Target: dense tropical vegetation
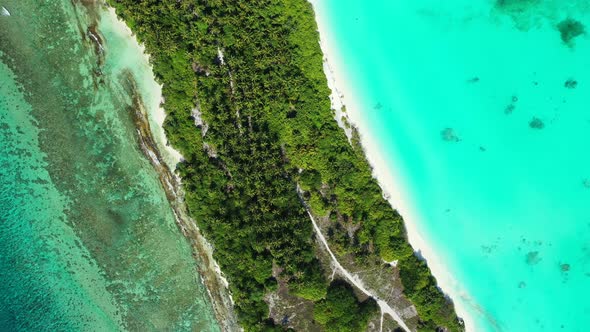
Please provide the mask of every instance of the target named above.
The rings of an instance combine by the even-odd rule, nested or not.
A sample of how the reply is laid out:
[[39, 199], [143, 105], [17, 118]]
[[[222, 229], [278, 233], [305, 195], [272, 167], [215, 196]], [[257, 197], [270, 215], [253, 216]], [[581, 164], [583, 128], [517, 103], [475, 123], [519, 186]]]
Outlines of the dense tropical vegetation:
[[362, 302], [358, 301], [352, 289], [349, 285], [336, 280], [329, 286], [326, 298], [318, 302], [314, 309], [314, 318], [326, 327], [326, 331], [331, 332], [361, 331], [366, 328], [370, 316], [378, 312], [378, 307], [376, 302], [370, 298]]
[[[296, 189], [299, 184], [314, 215], [330, 217], [329, 241], [340, 255], [352, 254], [358, 262], [373, 260], [398, 261], [405, 294], [417, 307], [423, 330], [433, 330], [442, 325], [456, 331], [461, 329], [452, 306], [439, 290], [425, 263], [417, 258], [407, 241], [402, 219], [385, 200], [360, 147], [356, 132], [351, 143], [335, 120], [331, 108], [313, 11], [306, 0], [108, 0], [147, 47], [158, 80], [164, 84], [165, 107], [168, 115], [165, 127], [170, 143], [181, 152], [186, 160], [178, 165], [178, 171], [183, 178], [188, 209], [215, 248], [215, 257], [228, 277], [241, 324], [250, 331], [281, 329], [269, 317], [264, 295], [277, 288], [277, 279], [287, 280], [290, 293], [317, 303], [313, 316], [324, 326], [350, 326], [336, 330], [363, 330], [374, 306], [370, 302], [360, 305], [346, 286], [337, 284], [328, 287], [326, 272], [316, 257], [312, 226]], [[354, 235], [350, 236], [343, 225], [356, 224]], [[361, 317], [353, 323], [344, 320], [350, 317]]]

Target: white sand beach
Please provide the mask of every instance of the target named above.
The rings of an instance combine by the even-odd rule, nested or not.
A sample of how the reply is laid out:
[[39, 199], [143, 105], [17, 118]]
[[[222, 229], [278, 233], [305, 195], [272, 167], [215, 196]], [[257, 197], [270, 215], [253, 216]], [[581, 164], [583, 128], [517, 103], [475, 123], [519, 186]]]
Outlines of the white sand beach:
[[314, 7], [317, 24], [321, 39], [320, 43], [324, 58], [324, 69], [328, 80], [328, 84], [332, 91], [332, 107], [339, 110], [342, 106], [346, 106], [346, 114], [350, 123], [358, 128], [361, 138], [361, 142], [367, 158], [373, 169], [373, 175], [378, 181], [386, 197], [392, 206], [403, 216], [410, 243], [415, 251], [419, 251], [426, 260], [430, 269], [437, 280], [438, 286], [453, 300], [457, 313], [464, 321], [467, 332], [476, 330], [475, 322], [461, 300], [470, 296], [460, 291], [461, 287], [446, 268], [444, 263], [437, 255], [435, 250], [430, 246], [422, 235], [416, 223], [418, 214], [414, 210], [403, 190], [403, 180], [396, 173], [395, 165], [390, 165], [385, 162], [378, 141], [370, 135], [372, 129], [363, 121], [361, 96], [355, 94], [355, 89], [346, 82], [353, 82], [346, 74], [345, 65], [339, 57], [325, 14], [319, 0], [309, 0]]
[[[175, 150], [172, 146], [168, 145], [163, 126], [166, 116], [165, 110], [162, 106], [163, 102], [162, 93], [162, 85], [158, 84], [154, 80], [144, 76], [148, 75], [153, 75], [151, 68], [140, 68], [143, 70], [135, 70], [134, 75], [143, 77], [137, 77], [137, 82], [142, 98], [150, 124], [150, 128], [164, 160], [170, 169], [174, 170], [176, 166], [183, 158], [179, 151]], [[103, 15], [101, 19], [109, 22], [103, 22], [104, 26], [107, 26], [117, 34], [129, 41], [128, 45], [134, 49], [126, 59], [133, 62], [124, 62], [121, 64], [126, 65], [130, 68], [138, 67], [138, 65], [145, 64], [145, 66], [150, 66], [150, 57], [145, 50], [145, 46], [139, 43], [128, 26], [121, 20], [117, 16], [113, 7], [107, 7], [108, 15]], [[145, 58], [138, 64], [135, 57], [139, 53]]]
[[[171, 202], [172, 206], [184, 204], [183, 192], [181, 188], [181, 179], [175, 171], [177, 164], [184, 159], [180, 152], [169, 145], [163, 126], [166, 116], [164, 100], [162, 94], [162, 85], [157, 83], [154, 79], [149, 56], [143, 44], [139, 44], [130, 28], [117, 16], [114, 8], [107, 6], [107, 13], [101, 16], [101, 29], [105, 30], [111, 30], [128, 41], [128, 54], [119, 54], [120, 59], [125, 58], [126, 61], [120, 61], [117, 65], [132, 69], [138, 85], [138, 89], [144, 104], [150, 126], [151, 134], [155, 141], [159, 152], [163, 160], [176, 182], [171, 190], [179, 196], [176, 202]], [[177, 210], [173, 209], [176, 219], [184, 235], [188, 237], [200, 257], [198, 260], [201, 282], [204, 283], [223, 331], [230, 331], [239, 330], [237, 318], [233, 310], [233, 300], [229, 291], [229, 284], [218, 264], [213, 257], [213, 247], [201, 233], [195, 221], [186, 215], [183, 208]], [[158, 158], [153, 155], [152, 160], [159, 165]], [[143, 57], [142, 61], [137, 62], [138, 53]]]

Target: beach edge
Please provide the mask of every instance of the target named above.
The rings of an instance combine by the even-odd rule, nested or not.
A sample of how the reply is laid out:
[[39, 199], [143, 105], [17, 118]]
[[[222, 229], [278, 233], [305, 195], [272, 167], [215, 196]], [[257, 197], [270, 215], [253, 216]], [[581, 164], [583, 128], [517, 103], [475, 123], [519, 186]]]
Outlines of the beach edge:
[[150, 153], [144, 153], [145, 157], [152, 165], [160, 178], [179, 229], [189, 243], [192, 249], [197, 272], [211, 302], [212, 310], [222, 332], [241, 331], [234, 308], [233, 301], [228, 282], [213, 255], [214, 247], [204, 236], [194, 220], [187, 214], [184, 198], [185, 193], [181, 185], [182, 180], [175, 171], [177, 163], [183, 160], [182, 154], [173, 147], [166, 144], [168, 140], [163, 126], [166, 116], [165, 105], [162, 93], [162, 84], [158, 82], [153, 73], [153, 65], [150, 60], [150, 56], [144, 44], [139, 41], [136, 35], [122, 18], [118, 16], [116, 9], [105, 3], [101, 19], [107, 19], [111, 20], [112, 27], [121, 34], [133, 39], [138, 46], [156, 83], [150, 92], [158, 97], [157, 100], [161, 101], [159, 105], [144, 105], [145, 117], [142, 124], [147, 128], [144, 139], [151, 141], [156, 160], [150, 157]]
[[457, 316], [463, 320], [466, 331], [477, 331], [475, 320], [470, 314], [461, 300], [470, 297], [458, 289], [459, 284], [445, 267], [433, 248], [429, 245], [416, 225], [417, 213], [402, 193], [401, 179], [398, 172], [382, 158], [375, 138], [367, 134], [371, 130], [361, 116], [361, 103], [351, 87], [343, 82], [347, 82], [343, 64], [331, 39], [326, 18], [318, 10], [318, 0], [307, 0], [312, 5], [320, 39], [319, 43], [323, 55], [324, 71], [331, 93], [330, 97], [332, 104], [332, 108], [340, 114], [340, 108], [346, 106], [346, 116], [349, 123], [357, 129], [359, 133], [361, 145], [367, 161], [371, 167], [373, 176], [383, 191], [384, 197], [393, 208], [398, 211], [403, 218], [409, 242], [415, 252], [419, 252], [421, 256], [425, 259], [432, 274], [436, 278], [437, 284], [444, 294], [452, 300]]

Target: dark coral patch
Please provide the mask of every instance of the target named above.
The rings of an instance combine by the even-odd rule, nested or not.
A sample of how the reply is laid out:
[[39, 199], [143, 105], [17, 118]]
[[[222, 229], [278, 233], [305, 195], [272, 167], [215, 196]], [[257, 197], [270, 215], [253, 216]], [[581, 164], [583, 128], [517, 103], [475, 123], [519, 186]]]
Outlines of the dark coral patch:
[[557, 28], [560, 33], [562, 41], [566, 44], [572, 46], [573, 39], [581, 35], [585, 34], [585, 26], [580, 22], [574, 19], [568, 18], [558, 23]]
[[504, 112], [506, 114], [510, 114], [514, 111], [516, 107], [516, 103], [517, 103], [519, 99], [518, 96], [514, 95], [511, 98], [511, 103], [505, 107]]
[[539, 130], [544, 128], [545, 126], [544, 122], [540, 119], [535, 117], [533, 117], [529, 123], [529, 127], [533, 129], [537, 129]]
[[444, 141], [451, 142], [459, 142], [460, 140], [461, 139], [457, 136], [452, 128], [445, 128], [445, 129], [441, 131], [441, 137]]
[[540, 0], [496, 0], [496, 8], [509, 12], [517, 12], [515, 13], [523, 12], [532, 7], [539, 4]]
[[537, 251], [532, 251], [526, 254], [526, 263], [529, 265], [535, 265], [540, 262], [541, 258], [539, 256], [539, 252]]
[[577, 87], [578, 83], [576, 80], [572, 79], [568, 79], [564, 84], [565, 87], [569, 89], [575, 89]]
[[506, 114], [510, 114], [514, 111], [515, 107], [515, 105], [513, 104], [509, 104], [509, 105], [505, 107], [504, 112]]

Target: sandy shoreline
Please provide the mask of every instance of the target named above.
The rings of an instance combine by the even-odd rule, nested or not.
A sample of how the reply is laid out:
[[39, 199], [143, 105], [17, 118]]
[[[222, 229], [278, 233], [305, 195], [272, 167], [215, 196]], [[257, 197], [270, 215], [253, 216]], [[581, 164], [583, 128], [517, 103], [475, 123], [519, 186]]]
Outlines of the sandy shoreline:
[[[171, 169], [175, 169], [177, 163], [181, 161], [183, 157], [180, 153], [171, 146], [167, 144], [167, 139], [163, 127], [166, 116], [165, 109], [161, 106], [164, 102], [162, 95], [162, 85], [156, 82], [152, 79], [145, 79], [138, 83], [144, 86], [142, 88], [151, 92], [142, 94], [142, 98], [146, 107], [153, 135], [164, 160]], [[103, 16], [103, 19], [107, 18], [111, 27], [119, 34], [125, 38], [133, 41], [132, 44], [136, 44], [143, 57], [143, 62], [150, 68], [146, 68], [145, 73], [152, 73], [150, 61], [150, 57], [143, 44], [138, 44], [134, 35], [130, 28], [116, 15], [115, 9], [111, 7], [107, 7], [108, 16]]]
[[[343, 65], [337, 55], [336, 48], [331, 41], [329, 30], [326, 21], [322, 16], [321, 10], [318, 6], [319, 0], [308, 0], [314, 5], [316, 20], [321, 37], [320, 43], [324, 57], [324, 69], [332, 94], [331, 98], [333, 107], [337, 110], [338, 118], [341, 114], [339, 109], [346, 104], [346, 116], [349, 122], [357, 127], [361, 135], [361, 142], [368, 160], [373, 168], [373, 175], [378, 181], [389, 202], [397, 209], [404, 218], [409, 240], [414, 250], [419, 251], [427, 259], [429, 267], [437, 280], [439, 287], [454, 300], [455, 308], [459, 316], [465, 320], [466, 331], [473, 331], [475, 327], [474, 320], [469, 315], [464, 305], [456, 300], [466, 296], [460, 293], [458, 284], [444, 266], [444, 262], [439, 259], [434, 251], [421, 235], [415, 224], [417, 213], [413, 209], [409, 201], [405, 199], [401, 189], [403, 185], [400, 177], [395, 175], [395, 169], [382, 158], [378, 143], [370, 134], [370, 128], [363, 120], [361, 113], [361, 103], [353, 93], [354, 89], [344, 82], [348, 82]], [[159, 106], [152, 109], [150, 101], [145, 100], [150, 122], [153, 122], [152, 131], [165, 163], [172, 169], [182, 158], [179, 152], [166, 144], [167, 140], [162, 125], [166, 116], [163, 108]], [[223, 275], [214, 261], [209, 261], [210, 266], [215, 272], [220, 283], [227, 287]], [[196, 241], [210, 250], [204, 255], [211, 259], [211, 246], [202, 237]], [[117, 19], [121, 23], [118, 27], [123, 34], [132, 36], [132, 33], [126, 25]], [[152, 89], [153, 95], [161, 99], [161, 86], [156, 84]], [[140, 45], [142, 52], [149, 64], [149, 58], [143, 45]], [[113, 8], [109, 8], [109, 15], [116, 15]]]
[[373, 169], [373, 175], [377, 180], [390, 204], [403, 216], [410, 243], [415, 251], [419, 251], [426, 260], [431, 271], [436, 278], [438, 285], [454, 302], [456, 312], [465, 322], [466, 331], [475, 331], [475, 320], [469, 314], [461, 299], [469, 296], [461, 293], [458, 283], [444, 266], [444, 262], [440, 259], [433, 248], [429, 246], [417, 227], [416, 222], [418, 215], [403, 192], [403, 182], [393, 166], [386, 163], [382, 156], [378, 141], [367, 133], [371, 132], [370, 127], [364, 121], [361, 115], [362, 110], [360, 96], [355, 96], [353, 88], [345, 82], [352, 82], [345, 74], [345, 67], [338, 55], [337, 50], [331, 37], [328, 24], [318, 0], [308, 0], [313, 6], [320, 36], [320, 43], [324, 58], [324, 70], [328, 80], [328, 84], [332, 91], [331, 99], [333, 108], [339, 110], [342, 106], [346, 105], [346, 115], [350, 123], [358, 128], [362, 145], [368, 160]]
[[183, 234], [191, 243], [201, 279], [211, 300], [214, 313], [222, 331], [241, 331], [233, 307], [233, 300], [229, 291], [228, 282], [213, 257], [213, 247], [204, 237], [193, 219], [189, 217], [184, 204], [184, 194], [181, 184], [181, 178], [174, 172], [177, 163], [183, 159], [181, 153], [168, 144], [163, 125], [166, 115], [163, 107], [162, 86], [154, 81], [149, 57], [143, 44], [138, 44], [134, 35], [127, 25], [116, 14], [114, 8], [108, 6], [105, 13], [100, 20], [107, 20], [110, 27], [122, 36], [131, 40], [131, 44], [138, 48], [147, 66], [142, 73], [133, 73], [142, 77], [136, 77], [139, 92], [143, 103], [145, 114], [145, 122], [141, 125], [137, 125], [142, 140], [142, 148], [157, 172], [165, 190], [178, 226]]

